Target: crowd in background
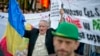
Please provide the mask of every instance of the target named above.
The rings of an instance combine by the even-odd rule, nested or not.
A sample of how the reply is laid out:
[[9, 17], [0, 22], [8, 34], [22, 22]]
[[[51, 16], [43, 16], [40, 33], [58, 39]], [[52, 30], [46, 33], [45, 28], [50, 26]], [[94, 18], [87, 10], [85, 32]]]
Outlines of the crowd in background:
[[[23, 13], [36, 13], [45, 12], [50, 10], [50, 0], [47, 0], [47, 4], [46, 2], [47, 6], [43, 6], [46, 4], [42, 4], [40, 0], [17, 0], [21, 9]], [[8, 12], [8, 1], [10, 0], [0, 0], [0, 12]], [[44, 1], [45, 1], [46, 0], [44, 0]]]

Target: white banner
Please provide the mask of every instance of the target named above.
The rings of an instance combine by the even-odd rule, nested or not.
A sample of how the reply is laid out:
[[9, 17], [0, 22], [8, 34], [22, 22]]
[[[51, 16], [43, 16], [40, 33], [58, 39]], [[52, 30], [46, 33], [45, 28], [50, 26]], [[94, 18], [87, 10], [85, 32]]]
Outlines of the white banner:
[[51, 25], [52, 28], [56, 29], [59, 23], [60, 15], [59, 16], [59, 11], [61, 7], [60, 4], [62, 3], [58, 0], [51, 0], [51, 6], [50, 13]]
[[[24, 14], [26, 20], [25, 24], [29, 23], [30, 24], [35, 27], [38, 28], [38, 24], [40, 20], [47, 20], [48, 21], [50, 17], [50, 15], [49, 17], [50, 12], [45, 12], [43, 13], [28, 14]], [[0, 12], [0, 41], [3, 36], [6, 28], [6, 27], [8, 20], [7, 22], [8, 17], [8, 13], [6, 13]]]
[[48, 21], [50, 17], [50, 15], [49, 17], [50, 12], [43, 12], [45, 13], [41, 13], [29, 14], [24, 14], [26, 21], [26, 23], [30, 23], [31, 24], [35, 27], [38, 28], [38, 24], [40, 20], [47, 20]]
[[[55, 3], [59, 3], [59, 4], [56, 5], [62, 6], [60, 5], [63, 4], [63, 8], [65, 12], [65, 19], [68, 23], [69, 22], [76, 24], [79, 29], [79, 32], [80, 36], [79, 37], [81, 38], [80, 42], [81, 42], [93, 45], [100, 46], [100, 0], [58, 0], [54, 3], [54, 2], [54, 0], [51, 0], [51, 5], [52, 3], [56, 4]], [[56, 8], [51, 6], [51, 10], [55, 8], [56, 10]], [[55, 15], [54, 17], [51, 17], [51, 19], [55, 19]], [[59, 20], [57, 17], [56, 20]], [[60, 3], [58, 2], [62, 2]]]
[[0, 11], [0, 41], [3, 36], [6, 28], [6, 26], [8, 21], [7, 20], [8, 16], [7, 13], [1, 13]]

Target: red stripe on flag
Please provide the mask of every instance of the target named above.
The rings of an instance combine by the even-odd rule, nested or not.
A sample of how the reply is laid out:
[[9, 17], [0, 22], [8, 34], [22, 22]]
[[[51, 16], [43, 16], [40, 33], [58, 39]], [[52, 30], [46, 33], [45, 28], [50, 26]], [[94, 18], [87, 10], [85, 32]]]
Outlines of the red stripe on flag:
[[8, 52], [7, 49], [7, 45], [6, 36], [4, 37], [3, 38], [0, 43], [1, 48], [2, 52], [3, 50], [4, 56], [14, 56]]

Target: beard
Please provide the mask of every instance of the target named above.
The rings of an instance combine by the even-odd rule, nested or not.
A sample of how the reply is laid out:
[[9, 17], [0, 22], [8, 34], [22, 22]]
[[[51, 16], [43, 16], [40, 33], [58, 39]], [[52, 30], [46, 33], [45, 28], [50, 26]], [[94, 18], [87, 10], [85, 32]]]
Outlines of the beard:
[[66, 51], [62, 49], [63, 50], [57, 50], [56, 52], [57, 56], [71, 56], [71, 52], [70, 51]]

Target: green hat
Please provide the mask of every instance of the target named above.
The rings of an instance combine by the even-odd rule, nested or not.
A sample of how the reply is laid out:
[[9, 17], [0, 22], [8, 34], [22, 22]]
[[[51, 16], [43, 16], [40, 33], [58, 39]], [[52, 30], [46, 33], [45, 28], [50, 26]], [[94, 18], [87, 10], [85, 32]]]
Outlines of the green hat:
[[75, 40], [79, 40], [78, 36], [79, 38], [78, 30], [77, 26], [71, 23], [67, 22], [61, 22], [58, 26], [58, 27], [55, 33], [53, 30], [52, 34], [58, 36], [62, 36], [62, 37], [71, 39]]

